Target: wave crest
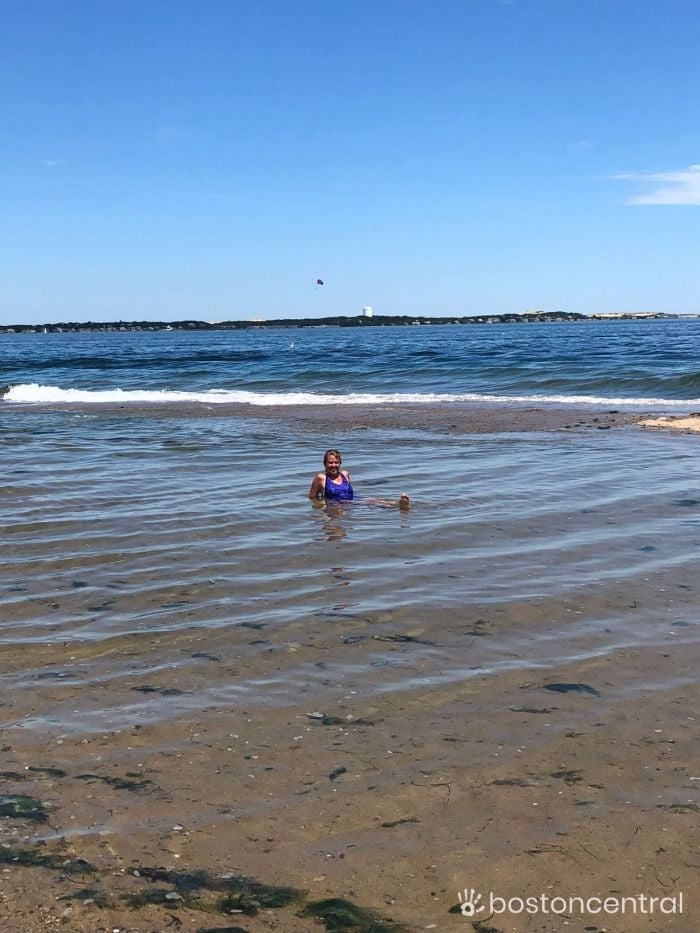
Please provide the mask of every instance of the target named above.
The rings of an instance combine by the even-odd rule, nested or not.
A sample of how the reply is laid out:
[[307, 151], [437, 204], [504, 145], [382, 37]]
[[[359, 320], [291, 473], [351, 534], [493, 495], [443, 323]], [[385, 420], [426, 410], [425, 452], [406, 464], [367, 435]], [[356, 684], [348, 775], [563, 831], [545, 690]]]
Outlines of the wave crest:
[[9, 386], [2, 397], [5, 402], [27, 404], [155, 404], [192, 403], [226, 405], [245, 404], [253, 406], [319, 405], [436, 404], [450, 403], [545, 404], [589, 406], [622, 406], [630, 408], [686, 408], [700, 405], [700, 399], [672, 399], [633, 397], [622, 398], [588, 395], [539, 394], [527, 395], [501, 395], [474, 393], [347, 393], [335, 395], [312, 392], [255, 392], [243, 390], [212, 390], [202, 391], [146, 390], [114, 388], [100, 390], [76, 389], [31, 383]]

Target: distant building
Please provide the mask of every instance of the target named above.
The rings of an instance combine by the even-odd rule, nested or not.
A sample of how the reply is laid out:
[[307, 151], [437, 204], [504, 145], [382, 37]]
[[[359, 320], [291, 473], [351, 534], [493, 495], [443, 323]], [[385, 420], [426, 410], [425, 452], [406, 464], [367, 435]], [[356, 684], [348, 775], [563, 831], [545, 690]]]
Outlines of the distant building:
[[372, 318], [373, 314], [373, 310], [372, 306], [365, 306], [362, 310], [362, 316], [365, 318]]

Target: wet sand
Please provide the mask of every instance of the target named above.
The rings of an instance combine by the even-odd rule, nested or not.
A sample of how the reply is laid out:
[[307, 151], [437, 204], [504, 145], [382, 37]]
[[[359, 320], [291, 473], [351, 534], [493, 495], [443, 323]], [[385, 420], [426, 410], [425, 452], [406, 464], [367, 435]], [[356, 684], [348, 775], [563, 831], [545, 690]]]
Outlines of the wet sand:
[[[697, 929], [698, 809], [696, 584], [671, 558], [656, 574], [567, 596], [529, 597], [507, 604], [481, 599], [421, 605], [397, 589], [394, 608], [353, 610], [351, 570], [323, 567], [335, 598], [322, 608], [309, 597], [308, 613], [279, 624], [218, 626], [183, 624], [168, 632], [167, 618], [186, 612], [194, 585], [159, 594], [165, 629], [115, 630], [108, 638], [45, 638], [37, 621], [30, 642], [3, 645], [2, 674], [12, 689], [3, 708], [0, 766], [6, 805], [31, 812], [0, 820], [0, 919], [5, 930], [33, 932], [55, 925], [75, 932], [232, 929], [300, 933], [325, 929], [309, 905], [339, 897], [373, 913], [373, 918], [329, 930], [615, 931], [691, 933]], [[449, 419], [423, 410], [399, 411], [337, 411], [323, 416], [349, 430], [411, 423], [436, 431], [590, 431], [611, 427], [638, 435], [628, 414], [519, 411], [457, 412]], [[454, 910], [465, 887], [503, 897], [685, 895], [684, 915], [480, 915], [470, 920]], [[38, 618], [100, 611], [77, 568], [69, 568], [69, 595], [32, 596]], [[6, 603], [3, 626], [28, 625], [26, 604]], [[275, 414], [304, 427], [317, 417], [301, 410]], [[566, 628], [575, 614], [582, 620], [575, 633]]]
[[184, 416], [188, 418], [250, 418], [287, 423], [294, 427], [309, 428], [321, 432], [363, 428], [404, 428], [408, 426], [421, 430], [471, 433], [520, 432], [607, 428], [638, 424], [646, 416], [642, 413], [611, 409], [578, 408], [574, 406], [536, 406], [452, 403], [431, 404], [341, 405], [312, 406], [306, 405], [274, 405], [171, 403], [150, 404], [78, 403], [45, 404], [28, 406], [14, 403], [8, 410], [19, 413], [29, 410], [37, 414], [56, 412], [83, 414], [98, 414], [131, 419], [143, 415], [157, 420]]
[[[228, 915], [244, 931], [323, 929], [298, 913], [306, 903], [341, 896], [411, 929], [464, 929], [465, 918], [448, 914], [464, 886], [508, 897], [540, 894], [616, 895], [686, 893], [687, 916], [612, 918], [599, 929], [692, 931], [697, 873], [697, 659], [669, 633], [667, 650], [620, 650], [600, 660], [481, 676], [457, 683], [387, 693], [370, 704], [357, 691], [342, 689], [319, 705], [313, 696], [285, 708], [214, 704], [192, 716], [184, 712], [157, 723], [52, 736], [49, 727], [4, 732], [3, 769], [20, 775], [5, 777], [5, 792], [36, 795], [47, 809], [46, 822], [3, 821], [3, 845], [57, 857], [57, 868], [5, 867], [1, 886], [4, 929], [39, 930], [52, 918], [67, 917], [69, 930], [169, 930], [174, 912], [186, 930], [225, 927], [226, 912], [211, 914], [223, 892], [178, 885], [176, 873], [163, 882], [148, 879], [148, 868], [188, 873], [202, 868], [218, 879], [241, 874], [274, 886], [291, 886], [307, 893], [290, 906]], [[187, 677], [151, 678], [143, 702], [165, 707], [193, 685]], [[35, 691], [25, 712], [35, 714], [62, 693], [79, 709], [90, 704], [89, 691], [53, 685]], [[563, 919], [503, 916], [488, 922], [496, 930], [556, 930], [568, 928]], [[318, 640], [280, 648], [315, 664], [335, 647]], [[119, 899], [145, 893], [174, 899], [161, 906], [126, 907]], [[487, 640], [491, 622], [466, 618], [464, 641]], [[271, 678], [279, 665], [274, 652], [247, 670], [249, 677]], [[408, 657], [421, 644], [377, 642], [384, 656]], [[560, 693], [546, 689], [548, 684], [583, 684], [593, 689]], [[82, 874], [80, 864], [66, 860], [85, 859], [96, 871]], [[659, 686], [659, 671], [672, 672], [671, 685]], [[573, 921], [574, 930], [596, 922], [591, 916]], [[120, 701], [130, 686], [122, 683], [111, 688]], [[219, 662], [202, 658], [200, 677]], [[62, 776], [26, 768], [62, 769]], [[255, 911], [255, 894], [242, 910]]]

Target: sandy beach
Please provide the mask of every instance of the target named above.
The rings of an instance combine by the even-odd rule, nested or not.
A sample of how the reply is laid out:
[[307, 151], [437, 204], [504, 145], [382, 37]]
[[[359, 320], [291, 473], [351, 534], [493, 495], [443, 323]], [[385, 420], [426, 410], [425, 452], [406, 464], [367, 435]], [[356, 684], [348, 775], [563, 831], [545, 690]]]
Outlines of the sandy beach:
[[[656, 515], [647, 500], [614, 501], [603, 482], [566, 516], [554, 502], [551, 513], [497, 518], [512, 496], [504, 471], [499, 502], [460, 538], [445, 512], [418, 494], [410, 517], [366, 511], [327, 518], [299, 510], [319, 533], [318, 543], [305, 549], [292, 538], [288, 554], [268, 545], [224, 579], [221, 567], [233, 558], [231, 532], [190, 525], [168, 558], [167, 519], [157, 502], [137, 531], [119, 503], [95, 544], [71, 545], [71, 510], [57, 506], [48, 530], [10, 527], [13, 555], [3, 613], [3, 705], [0, 917], [5, 930], [34, 932], [54, 925], [77, 933], [226, 930], [292, 933], [405, 930], [691, 932], [697, 928], [698, 820], [696, 583], [679, 557], [698, 539], [695, 501], [670, 488]], [[403, 425], [453, 433], [544, 432], [561, 437], [561, 457], [590, 456], [586, 436], [664, 457], [669, 444], [695, 444], [694, 438], [661, 440], [634, 427], [630, 414], [550, 411], [454, 411], [439, 421], [427, 411], [341, 409], [331, 415], [345, 435]], [[548, 910], [571, 898], [646, 898], [634, 912]], [[284, 418], [292, 441], [310, 429], [310, 413], [262, 410], [257, 423]], [[272, 542], [279, 506], [258, 513], [258, 534]], [[623, 534], [630, 534], [630, 554], [653, 561], [648, 572], [628, 570]], [[458, 891], [482, 895], [473, 917], [461, 915]], [[518, 911], [518, 899], [545, 898], [538, 912]], [[474, 482], [472, 512], [479, 512], [479, 488]], [[677, 551], [665, 552], [665, 527]], [[598, 544], [614, 533], [614, 550]], [[499, 440], [506, 457], [514, 440]]]
[[644, 419], [640, 422], [644, 427], [659, 428], [664, 428], [673, 430], [684, 431], [691, 433], [700, 432], [700, 415], [696, 414], [685, 416], [671, 416], [660, 418], [648, 418]]

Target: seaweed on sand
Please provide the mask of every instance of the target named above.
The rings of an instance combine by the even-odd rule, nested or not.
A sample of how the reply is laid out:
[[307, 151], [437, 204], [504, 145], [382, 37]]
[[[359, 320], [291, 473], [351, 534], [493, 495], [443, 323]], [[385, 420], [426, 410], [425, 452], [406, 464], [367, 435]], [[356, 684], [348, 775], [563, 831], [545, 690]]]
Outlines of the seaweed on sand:
[[288, 886], [277, 886], [269, 885], [241, 875], [237, 875], [232, 878], [219, 879], [227, 884], [225, 897], [219, 901], [218, 906], [221, 911], [241, 910], [245, 913], [255, 914], [258, 908], [265, 908], [270, 909], [281, 908], [300, 901], [304, 895], [302, 891]]
[[66, 773], [63, 769], [52, 767], [28, 766], [27, 771], [37, 774], [42, 774], [48, 777], [61, 778], [66, 777]]
[[136, 893], [123, 895], [122, 899], [129, 907], [136, 908], [152, 905], [163, 906], [174, 908], [181, 906], [192, 907], [200, 907], [197, 896], [182, 894], [163, 888], [151, 888]]
[[377, 724], [377, 721], [363, 718], [350, 719], [323, 713], [306, 714], [311, 720], [319, 723], [324, 726], [343, 726], [347, 728], [355, 726], [373, 726]]
[[551, 773], [551, 777], [564, 780], [565, 783], [569, 786], [573, 786], [583, 780], [581, 776], [583, 770], [577, 769], [567, 770], [565, 769]]
[[30, 820], [38, 822], [46, 822], [48, 819], [48, 814], [44, 808], [44, 804], [37, 798], [24, 795], [0, 795], [0, 817]]
[[137, 686], [131, 687], [131, 690], [146, 694], [157, 693], [163, 696], [180, 696], [185, 692], [178, 688], [160, 688], [149, 685], [144, 685], [142, 686]]
[[61, 870], [69, 874], [78, 874], [95, 873], [97, 869], [83, 858], [67, 858], [59, 853], [42, 852], [37, 848], [10, 847], [0, 847], [0, 864], [17, 865], [28, 867], [42, 867], [54, 870]]
[[114, 906], [114, 900], [110, 895], [96, 888], [84, 888], [77, 891], [68, 893], [57, 897], [57, 901], [79, 901], [93, 903], [100, 908], [108, 908]]
[[324, 923], [327, 933], [405, 933], [405, 927], [379, 917], [371, 911], [360, 907], [345, 899], [339, 898], [331, 898], [312, 902], [302, 911], [302, 916], [318, 919]]
[[236, 875], [229, 877], [218, 877], [204, 870], [188, 872], [148, 867], [139, 869], [140, 875], [150, 880], [168, 883], [175, 887], [178, 893], [186, 897], [196, 891], [205, 890], [222, 892], [225, 896], [218, 901], [217, 909], [227, 913], [233, 910], [239, 910], [252, 916], [261, 908], [273, 909], [287, 906], [303, 899], [303, 891], [289, 887], [268, 885], [243, 875]]
[[86, 773], [75, 776], [79, 780], [97, 780], [115, 788], [115, 789], [137, 791], [155, 787], [150, 780], [134, 780], [118, 777], [112, 777], [102, 776], [92, 773]]
[[188, 872], [187, 871], [158, 868], [138, 867], [139, 875], [153, 881], [158, 881], [170, 884], [177, 888], [179, 892], [191, 892], [203, 889], [214, 890], [225, 890], [230, 880], [217, 877], [204, 870], [198, 869]]
[[559, 682], [544, 685], [544, 689], [554, 692], [561, 693], [575, 692], [582, 693], [594, 696], [599, 696], [600, 694], [598, 690], [587, 684], [581, 683], [563, 683]]
[[419, 644], [429, 646], [435, 646], [435, 642], [417, 637], [403, 634], [388, 634], [376, 635], [377, 634], [371, 636], [373, 640], [386, 641], [405, 644]]

